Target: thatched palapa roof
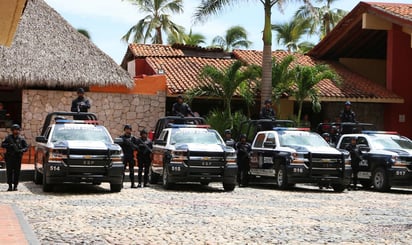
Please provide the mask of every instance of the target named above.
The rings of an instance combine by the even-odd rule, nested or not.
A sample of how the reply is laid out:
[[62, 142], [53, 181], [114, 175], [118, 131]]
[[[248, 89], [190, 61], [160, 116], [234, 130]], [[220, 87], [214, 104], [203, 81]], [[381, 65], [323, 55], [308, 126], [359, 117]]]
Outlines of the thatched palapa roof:
[[0, 46], [0, 86], [37, 87], [46, 87], [50, 88], [59, 87], [71, 87], [97, 85], [99, 86], [114, 85], [125, 85], [131, 88], [134, 84], [129, 74], [117, 64], [106, 54], [98, 48], [89, 40], [81, 34], [74, 28], [53, 9], [42, 0], [28, 0], [27, 4], [12, 44], [10, 47]]

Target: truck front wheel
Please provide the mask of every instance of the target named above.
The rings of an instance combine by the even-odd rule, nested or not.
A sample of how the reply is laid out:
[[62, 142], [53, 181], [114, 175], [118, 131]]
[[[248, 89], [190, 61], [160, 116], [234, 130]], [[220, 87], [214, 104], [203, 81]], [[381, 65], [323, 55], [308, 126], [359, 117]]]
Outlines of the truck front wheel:
[[375, 169], [372, 175], [372, 182], [375, 189], [379, 191], [388, 191], [390, 188], [388, 181], [388, 177], [384, 168], [380, 167], [379, 167]]
[[282, 164], [283, 165], [280, 165], [276, 172], [276, 181], [278, 188], [283, 190], [288, 188], [288, 181], [287, 176], [286, 165]]

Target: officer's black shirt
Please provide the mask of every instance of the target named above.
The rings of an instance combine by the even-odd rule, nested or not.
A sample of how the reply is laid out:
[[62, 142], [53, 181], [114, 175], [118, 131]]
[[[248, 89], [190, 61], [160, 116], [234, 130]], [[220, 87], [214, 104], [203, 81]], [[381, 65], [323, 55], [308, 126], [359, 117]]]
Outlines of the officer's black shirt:
[[150, 139], [141, 137], [137, 140], [138, 150], [138, 159], [143, 159], [138, 161], [150, 161], [150, 156], [152, 152], [152, 142]]
[[16, 159], [18, 159], [22, 157], [23, 153], [27, 151], [28, 149], [28, 145], [24, 138], [22, 136], [18, 135], [16, 137], [12, 134], [8, 135], [2, 143], [2, 147], [6, 149], [6, 155], [5, 153], [6, 160], [11, 158]]
[[133, 157], [133, 152], [138, 149], [138, 141], [136, 137], [131, 135], [123, 134], [123, 135], [119, 137], [123, 139], [123, 143], [121, 145], [125, 158], [128, 158]]
[[172, 107], [172, 111], [173, 115], [178, 116], [180, 116], [185, 117], [189, 115], [194, 116], [194, 115], [190, 108], [188, 104], [184, 103], [181, 103], [175, 102]]
[[88, 112], [88, 109], [90, 109], [90, 104], [89, 100], [84, 97], [78, 97], [72, 101], [71, 110], [73, 112]]
[[351, 110], [343, 110], [342, 112], [341, 110], [340, 116], [341, 122], [356, 122], [356, 116], [355, 112], [354, 112]]
[[249, 158], [249, 154], [251, 150], [251, 146], [250, 143], [246, 142], [245, 143], [239, 142], [236, 145], [237, 155], [238, 161], [240, 161], [245, 160]]
[[261, 119], [270, 119], [274, 120], [276, 118], [275, 111], [271, 108], [269, 108], [263, 107], [261, 110], [259, 117]]

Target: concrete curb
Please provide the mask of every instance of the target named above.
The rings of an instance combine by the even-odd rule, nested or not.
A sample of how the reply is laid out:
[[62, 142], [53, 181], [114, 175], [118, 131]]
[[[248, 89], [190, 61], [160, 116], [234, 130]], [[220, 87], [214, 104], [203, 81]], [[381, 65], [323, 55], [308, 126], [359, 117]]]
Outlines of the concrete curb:
[[40, 245], [40, 243], [37, 238], [37, 237], [32, 229], [32, 228], [25, 218], [23, 214], [18, 207], [14, 204], [11, 205], [11, 206], [19, 222], [21, 228], [23, 232], [28, 243], [28, 244], [33, 245]]

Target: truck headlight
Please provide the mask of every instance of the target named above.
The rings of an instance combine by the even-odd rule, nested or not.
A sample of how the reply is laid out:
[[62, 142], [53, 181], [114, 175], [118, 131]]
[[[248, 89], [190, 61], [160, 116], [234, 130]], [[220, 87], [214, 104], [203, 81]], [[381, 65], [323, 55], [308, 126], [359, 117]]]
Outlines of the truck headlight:
[[63, 159], [67, 159], [67, 149], [50, 149], [49, 152], [49, 161], [61, 162]]
[[226, 153], [226, 164], [237, 164], [237, 160], [236, 162], [237, 159], [236, 152], [229, 152], [231, 153]]
[[174, 162], [182, 162], [187, 160], [187, 151], [172, 151], [171, 154], [172, 158], [171, 161]]
[[291, 163], [293, 164], [297, 164], [304, 165], [305, 161], [304, 155], [302, 154], [300, 154], [295, 152], [291, 154]]

